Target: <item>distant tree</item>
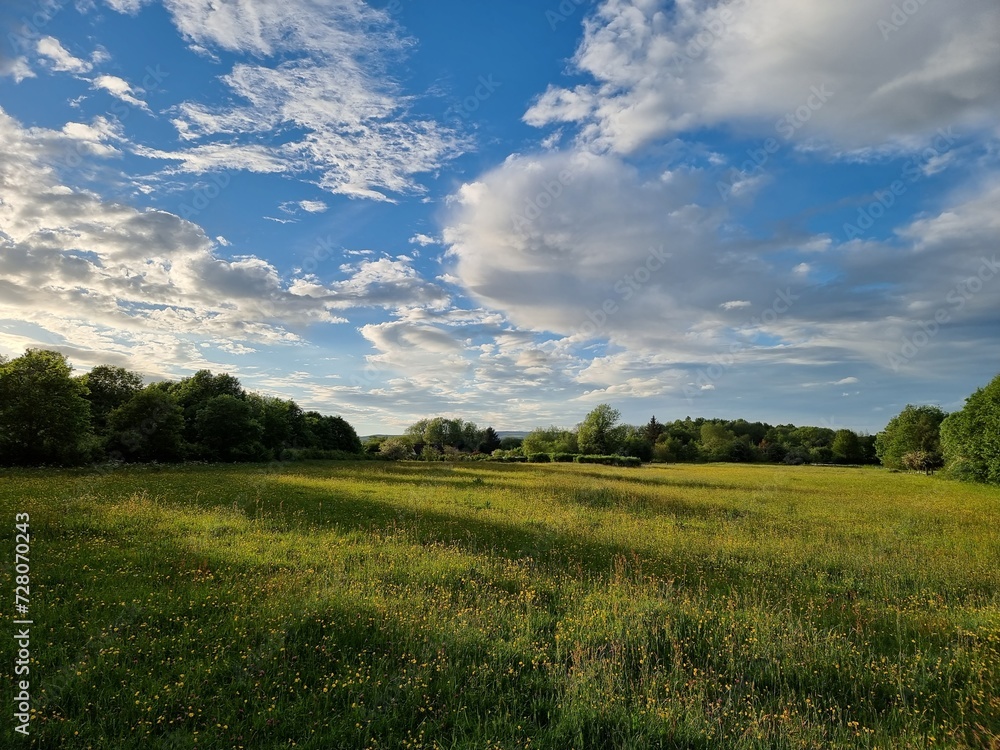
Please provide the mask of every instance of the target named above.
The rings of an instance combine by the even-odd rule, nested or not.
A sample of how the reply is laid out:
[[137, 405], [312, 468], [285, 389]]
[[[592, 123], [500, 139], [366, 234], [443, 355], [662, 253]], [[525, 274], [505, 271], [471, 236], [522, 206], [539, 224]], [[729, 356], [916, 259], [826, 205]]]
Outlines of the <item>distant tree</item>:
[[942, 447], [949, 471], [959, 478], [981, 482], [1000, 483], [1000, 375], [989, 384], [978, 390], [967, 399], [963, 409], [950, 415], [941, 425]]
[[619, 424], [621, 413], [607, 404], [601, 404], [590, 412], [579, 426], [578, 433], [578, 444], [580, 452], [584, 454], [609, 455], [618, 451], [623, 443], [624, 433]]
[[108, 418], [111, 412], [125, 404], [143, 388], [143, 380], [141, 375], [116, 366], [99, 365], [78, 379], [87, 391], [87, 399], [90, 404], [92, 421], [95, 432], [101, 435], [106, 434], [108, 427]]
[[363, 449], [361, 442], [354, 429], [346, 420], [338, 416], [325, 416], [313, 411], [305, 413], [304, 417], [309, 446], [325, 450], [336, 450], [360, 454]]
[[876, 452], [883, 465], [889, 468], [898, 469], [904, 468], [903, 458], [906, 454], [915, 452], [940, 453], [940, 427], [946, 415], [941, 409], [935, 406], [919, 406], [907, 405], [902, 412], [891, 420], [886, 427], [876, 438]]
[[413, 458], [414, 454], [411, 444], [406, 440], [399, 438], [392, 437], [386, 439], [380, 443], [379, 454], [382, 458], [395, 461]]
[[195, 417], [197, 443], [201, 457], [211, 460], [230, 461], [258, 460], [264, 457], [265, 450], [260, 441], [263, 431], [259, 423], [253, 419], [253, 410], [246, 400], [227, 394], [212, 397], [206, 401]]
[[415, 447], [429, 445], [440, 451], [449, 446], [464, 451], [475, 451], [482, 439], [482, 434], [474, 423], [464, 421], [460, 419], [452, 419], [441, 417], [436, 417], [429, 419], [423, 419], [407, 428], [406, 435]]
[[551, 426], [547, 428], [537, 428], [533, 430], [524, 438], [522, 447], [526, 455], [545, 453], [579, 453], [577, 436], [574, 432], [555, 426]]
[[24, 355], [0, 365], [0, 462], [24, 465], [77, 463], [89, 458], [91, 434], [90, 409], [84, 385], [71, 377], [71, 367], [62, 353], [38, 349], [28, 349]]
[[490, 426], [483, 431], [483, 436], [481, 441], [477, 448], [478, 452], [488, 454], [499, 448], [501, 444], [501, 439], [494, 428]]
[[649, 462], [653, 460], [654, 454], [653, 448], [654, 443], [649, 440], [647, 436], [647, 432], [648, 424], [643, 427], [634, 427], [628, 426], [623, 431], [623, 437], [619, 449], [623, 455], [638, 458], [644, 462]]
[[837, 431], [832, 444], [832, 451], [834, 459], [839, 463], [852, 464], [861, 464], [864, 460], [864, 452], [858, 435], [850, 429], [842, 429]]
[[152, 461], [171, 462], [183, 458], [184, 449], [183, 430], [184, 426], [183, 411], [172, 395], [161, 388], [148, 387], [133, 395], [126, 403], [112, 411], [108, 417], [109, 429], [107, 448], [110, 456], [130, 461], [148, 462]]
[[500, 449], [504, 451], [511, 451], [522, 449], [523, 439], [521, 438], [509, 436], [501, 439]]
[[245, 398], [251, 409], [252, 417], [261, 427], [261, 441], [271, 458], [279, 459], [282, 451], [287, 448], [304, 447], [307, 441], [307, 428], [305, 416], [300, 407], [293, 401], [251, 392]]
[[220, 396], [228, 396], [243, 401], [246, 397], [246, 393], [237, 378], [228, 374], [215, 375], [207, 370], [200, 370], [192, 376], [170, 385], [169, 389], [183, 410], [185, 419], [185, 439], [192, 444], [198, 443], [196, 419], [199, 411], [203, 409], [210, 399]]
[[650, 444], [655, 444], [656, 442], [664, 431], [664, 425], [658, 422], [654, 414], [646, 425], [645, 424], [644, 433], [646, 438]]
[[728, 460], [731, 445], [736, 438], [733, 432], [720, 423], [706, 422], [700, 428], [700, 442], [703, 455], [709, 460], [718, 461]]

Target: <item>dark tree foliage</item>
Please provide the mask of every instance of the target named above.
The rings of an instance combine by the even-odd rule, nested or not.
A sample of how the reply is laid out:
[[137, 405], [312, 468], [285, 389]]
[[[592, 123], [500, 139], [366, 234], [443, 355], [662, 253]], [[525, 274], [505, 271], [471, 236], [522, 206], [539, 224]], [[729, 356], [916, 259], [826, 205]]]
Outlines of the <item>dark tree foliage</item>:
[[143, 376], [120, 367], [105, 365], [99, 365], [78, 379], [87, 390], [87, 399], [90, 404], [92, 421], [95, 432], [99, 435], [106, 434], [108, 427], [108, 419], [111, 412], [122, 406], [143, 389]]
[[185, 450], [183, 436], [184, 422], [183, 411], [172, 395], [162, 389], [149, 387], [138, 392], [127, 402], [110, 413], [109, 418], [108, 457], [129, 461], [144, 462], [158, 461], [171, 462], [183, 459]]
[[340, 417], [325, 416], [313, 411], [306, 415], [294, 401], [246, 392], [235, 376], [201, 371], [176, 383], [160, 382], [143, 387], [141, 376], [123, 368], [103, 365], [75, 379], [64, 356], [56, 352], [30, 349], [23, 356], [9, 362], [0, 358], [0, 465], [74, 464], [103, 459], [140, 462], [189, 460], [254, 461], [280, 459], [284, 456], [301, 457], [294, 449], [361, 455], [362, 447], [354, 428]]
[[90, 421], [90, 407], [85, 386], [71, 377], [71, 368], [63, 354], [53, 351], [29, 349], [25, 354], [0, 366], [0, 463], [19, 465], [72, 464], [86, 460], [93, 445]]

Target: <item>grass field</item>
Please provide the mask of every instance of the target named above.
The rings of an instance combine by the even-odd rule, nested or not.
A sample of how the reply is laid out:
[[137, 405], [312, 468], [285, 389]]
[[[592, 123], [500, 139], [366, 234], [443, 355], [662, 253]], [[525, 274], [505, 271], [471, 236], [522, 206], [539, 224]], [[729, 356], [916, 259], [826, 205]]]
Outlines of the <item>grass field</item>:
[[107, 474], [7, 471], [0, 477], [5, 629], [12, 631], [14, 513], [31, 513], [32, 718], [30, 738], [13, 733], [10, 715], [14, 645], [6, 633], [0, 639], [6, 709], [0, 743], [4, 748], [553, 748], [996, 748], [1000, 740], [1000, 490], [871, 469], [712, 465], [623, 469], [577, 465], [417, 464], [361, 463], [122, 470]]

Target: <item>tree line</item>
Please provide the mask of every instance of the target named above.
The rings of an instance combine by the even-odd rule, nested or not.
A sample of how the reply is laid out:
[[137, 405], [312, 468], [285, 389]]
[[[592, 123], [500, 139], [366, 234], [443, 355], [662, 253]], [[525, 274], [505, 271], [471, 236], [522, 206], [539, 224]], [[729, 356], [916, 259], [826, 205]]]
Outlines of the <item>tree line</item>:
[[361, 454], [362, 445], [353, 427], [341, 417], [303, 410], [293, 401], [246, 391], [235, 377], [204, 370], [177, 382], [166, 381], [145, 385], [141, 376], [122, 367], [102, 365], [81, 376], [73, 376], [71, 366], [60, 352], [29, 348], [23, 356], [8, 361], [0, 358], [0, 466], [72, 465], [102, 461], [147, 462], [173, 462], [191, 460], [231, 462], [333, 457]]
[[641, 462], [729, 461], [737, 462], [877, 464], [875, 438], [845, 429], [837, 430], [821, 427], [773, 426], [762, 422], [693, 418], [661, 423], [654, 416], [645, 425], [635, 426], [622, 423], [620, 411], [607, 404], [601, 404], [590, 412], [579, 425], [571, 429], [554, 426], [534, 429], [523, 438], [500, 438], [492, 426], [482, 430], [473, 422], [441, 417], [421, 420], [408, 428], [403, 436], [373, 440], [366, 445], [366, 450], [383, 458], [441, 460], [466, 456], [504, 460], [571, 460], [578, 456], [634, 458]]
[[950, 476], [971, 481], [1000, 483], [1000, 376], [968, 398], [963, 409], [949, 415], [937, 407], [908, 405], [877, 435], [860, 434], [848, 429], [731, 420], [692, 418], [661, 423], [654, 415], [645, 425], [622, 424], [620, 411], [605, 403], [596, 407], [572, 430], [556, 426], [536, 428], [521, 439], [507, 437], [501, 440], [492, 426], [481, 431], [474, 423], [441, 417], [421, 420], [408, 428], [403, 436], [372, 440], [365, 446], [368, 454], [391, 460], [409, 459], [444, 460], [467, 457], [508, 461], [565, 461], [627, 463], [615, 459], [633, 459], [638, 462], [724, 462], [802, 464], [883, 465], [891, 470], [914, 469], [928, 473], [945, 467]]
[[315, 458], [358, 458], [446, 460], [470, 457], [514, 461], [576, 461], [618, 463], [723, 461], [752, 463], [876, 465], [929, 472], [944, 468], [954, 477], [970, 481], [1000, 483], [1000, 376], [968, 398], [963, 409], [949, 415], [937, 407], [908, 405], [876, 436], [824, 427], [688, 417], [662, 423], [654, 416], [644, 425], [622, 424], [620, 411], [605, 403], [596, 407], [572, 430], [554, 426], [533, 429], [525, 438], [501, 438], [492, 426], [481, 430], [474, 422], [442, 417], [423, 419], [410, 426], [402, 436], [372, 439], [363, 447], [353, 427], [341, 417], [302, 410], [294, 401], [246, 391], [235, 376], [202, 370], [177, 382], [166, 381], [145, 385], [140, 374], [105, 364], [77, 377], [62, 353], [41, 349], [28, 349], [24, 355], [9, 361], [0, 357], [0, 465], [70, 465], [101, 461], [147, 462], [206, 461], [242, 462]]

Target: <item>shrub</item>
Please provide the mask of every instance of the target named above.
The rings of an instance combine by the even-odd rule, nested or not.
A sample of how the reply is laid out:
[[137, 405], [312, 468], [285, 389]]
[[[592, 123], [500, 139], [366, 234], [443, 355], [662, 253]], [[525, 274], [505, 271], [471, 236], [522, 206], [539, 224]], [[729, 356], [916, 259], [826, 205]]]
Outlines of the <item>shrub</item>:
[[528, 456], [528, 461], [532, 463], [546, 463], [551, 462], [551, 456], [547, 453], [533, 453]]
[[571, 453], [566, 453], [558, 452], [551, 454], [551, 460], [554, 462], [573, 462], [577, 454]]

